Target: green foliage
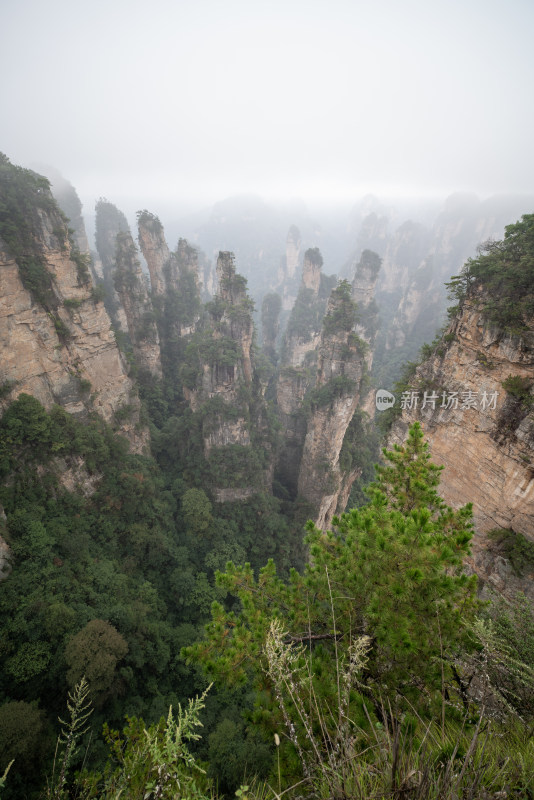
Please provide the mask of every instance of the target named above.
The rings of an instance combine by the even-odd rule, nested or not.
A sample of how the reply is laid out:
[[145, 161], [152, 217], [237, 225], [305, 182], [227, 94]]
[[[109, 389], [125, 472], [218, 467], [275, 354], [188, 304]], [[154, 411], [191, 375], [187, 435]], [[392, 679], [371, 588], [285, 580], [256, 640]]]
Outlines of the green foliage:
[[343, 473], [347, 474], [356, 469], [361, 470], [360, 476], [353, 486], [347, 507], [361, 506], [368, 502], [368, 498], [364, 494], [363, 487], [367, 486], [374, 476], [374, 465], [378, 460], [380, 451], [379, 446], [378, 432], [366, 415], [361, 409], [356, 409], [345, 433], [339, 459], [339, 463]]
[[243, 276], [237, 273], [232, 273], [234, 274], [224, 276], [221, 280], [221, 288], [235, 297], [246, 292], [247, 288], [247, 279]]
[[506, 227], [504, 240], [500, 241], [489, 241], [481, 247], [477, 258], [468, 260], [459, 276], [454, 276], [448, 286], [452, 298], [457, 301], [457, 305], [449, 311], [456, 314], [468, 296], [480, 304], [487, 320], [507, 332], [519, 335], [529, 328], [529, 321], [534, 315], [534, 214], [528, 214], [515, 224]]
[[[235, 788], [252, 775], [264, 779], [268, 777], [272, 763], [272, 747], [258, 733], [256, 729], [245, 731], [245, 727], [242, 722], [224, 717], [209, 736], [208, 760], [209, 759], [208, 775], [217, 785], [218, 789], [226, 795], [232, 795]], [[240, 796], [239, 788], [234, 795]]]
[[281, 296], [277, 293], [269, 293], [263, 298], [262, 305], [262, 326], [264, 333], [264, 338], [267, 334], [271, 339], [275, 337], [276, 327], [279, 315], [282, 308], [282, 301]]
[[356, 304], [352, 301], [351, 294], [351, 287], [347, 280], [342, 280], [339, 284], [332, 292], [329, 303], [328, 312], [323, 320], [323, 330], [330, 335], [342, 332], [348, 332], [352, 330], [357, 320]]
[[324, 262], [319, 248], [315, 247], [316, 248], [310, 248], [305, 251], [305, 259], [309, 260], [313, 264], [318, 267], [322, 267]]
[[[424, 343], [419, 350], [418, 356], [415, 361], [408, 361], [402, 365], [399, 379], [392, 388], [398, 399], [404, 392], [423, 388], [420, 384], [416, 383], [415, 378], [417, 368], [428, 359], [436, 355], [441, 358], [445, 355], [447, 347], [454, 340], [454, 336], [443, 332], [447, 329], [443, 328], [438, 331], [431, 343]], [[377, 425], [384, 436], [402, 412], [401, 404], [398, 400], [396, 403], [378, 416]], [[425, 386], [426, 390], [434, 387]]]
[[214, 606], [212, 623], [206, 628], [207, 640], [185, 651], [187, 656], [201, 662], [208, 674], [233, 682], [252, 676], [262, 684], [263, 660], [262, 649], [272, 617], [278, 617], [289, 632], [288, 638], [314, 648], [314, 678], [319, 696], [327, 698], [337, 691], [335, 676], [327, 666], [335, 651], [344, 653], [354, 635], [370, 635], [372, 642], [366, 674], [368, 689], [378, 693], [388, 690], [392, 703], [402, 705], [405, 699], [424, 710], [442, 684], [443, 653], [452, 653], [465, 638], [462, 619], [468, 617], [473, 608], [474, 581], [461, 573], [461, 561], [471, 538], [470, 507], [454, 512], [443, 504], [436, 491], [440, 469], [431, 464], [419, 426], [413, 426], [407, 446], [386, 455], [391, 465], [380, 469], [369, 506], [346, 514], [334, 521], [338, 531], [323, 533], [309, 526], [310, 561], [301, 575], [293, 570], [288, 585], [279, 579], [273, 563], [263, 568], [257, 581], [250, 567], [229, 567], [227, 573], [218, 575], [219, 585], [239, 597], [242, 605], [240, 613], [227, 612], [220, 606]]
[[8, 380], [0, 384], [0, 400], [8, 396], [16, 385], [17, 385], [17, 381], [12, 380]]
[[[89, 730], [88, 720], [93, 711], [89, 697], [89, 686], [83, 676], [68, 696], [67, 707], [70, 717], [68, 722], [59, 720], [62, 726], [61, 732], [58, 738], [54, 768], [49, 786], [46, 795], [47, 800], [61, 800], [66, 797], [65, 787], [67, 780], [67, 772], [76, 754], [78, 740]], [[56, 779], [55, 772], [58, 748], [62, 748], [63, 752], [59, 766], [59, 773]]]
[[347, 395], [355, 392], [356, 388], [355, 381], [349, 378], [345, 375], [338, 375], [319, 387], [314, 388], [307, 396], [305, 402], [308, 407], [312, 409], [321, 408], [332, 404], [335, 400]]
[[95, 303], [103, 302], [106, 296], [106, 287], [102, 284], [98, 284], [92, 288], [91, 293], [91, 300]]
[[381, 266], [382, 260], [379, 255], [375, 252], [368, 249], [362, 251], [359, 262], [358, 267], [369, 269], [375, 277], [378, 273]]
[[218, 338], [207, 335], [199, 341], [198, 350], [201, 359], [212, 366], [216, 365], [225, 366], [235, 366], [238, 362], [241, 356], [237, 342], [229, 337], [225, 336]]
[[172, 800], [181, 797], [191, 800], [207, 800], [211, 795], [208, 783], [203, 776], [204, 772], [189, 749], [189, 744], [201, 738], [195, 729], [202, 725], [199, 718], [209, 687], [202, 695], [190, 701], [186, 708], [179, 707], [176, 717], [170, 708], [166, 719], [162, 718], [159, 723], [146, 728], [143, 720], [129, 718], [122, 734], [105, 726], [106, 738], [111, 750], [111, 756], [116, 765], [115, 770], [110, 764], [103, 775], [94, 774], [86, 775], [79, 781], [77, 789], [82, 800], [114, 800], [122, 795], [130, 800], [146, 800], [151, 797]]
[[[0, 154], [0, 236], [17, 262], [22, 283], [36, 301], [49, 310], [57, 308], [57, 300], [54, 290], [53, 279], [42, 253], [40, 242], [41, 221], [39, 215], [40, 210], [55, 215], [60, 221], [62, 218], [50, 191], [50, 183], [46, 178], [26, 169], [12, 165], [4, 154]], [[67, 227], [65, 223], [61, 233], [66, 240], [67, 234]]]
[[314, 333], [318, 333], [321, 328], [326, 302], [321, 298], [316, 298], [312, 290], [305, 287], [301, 287], [298, 294], [289, 319], [286, 331], [286, 338], [293, 336], [301, 337], [305, 341], [309, 341]]
[[118, 662], [122, 660], [128, 651], [128, 646], [124, 638], [114, 627], [104, 620], [93, 619], [67, 643], [65, 651], [65, 659], [68, 666], [67, 679], [71, 686], [76, 685], [86, 675], [92, 692], [94, 699], [100, 699], [101, 695], [110, 690], [116, 678], [116, 670]]
[[531, 392], [533, 384], [532, 380], [527, 377], [516, 375], [509, 375], [502, 383], [503, 387], [509, 395], [520, 401], [520, 403], [530, 409], [534, 403], [534, 398]]
[[81, 307], [83, 302], [81, 299], [73, 298], [65, 299], [63, 304], [66, 309], [70, 310], [76, 310]]
[[24, 786], [35, 789], [40, 777], [39, 772], [49, 748], [48, 733], [44, 712], [34, 704], [23, 701], [9, 701], [0, 706], [0, 770], [6, 778], [7, 768], [11, 765], [6, 791], [2, 791], [2, 798], [20, 798]]
[[163, 229], [161, 222], [158, 217], [154, 214], [145, 209], [143, 210], [139, 210], [136, 215], [137, 219], [138, 225], [142, 225], [150, 230], [155, 233], [160, 233]]
[[56, 314], [50, 314], [50, 317], [53, 323], [56, 332], [60, 340], [64, 342], [71, 338], [72, 336], [71, 332], [68, 327], [62, 319]]
[[497, 545], [499, 550], [505, 558], [509, 560], [513, 568], [514, 572], [517, 576], [523, 576], [534, 568], [534, 544], [522, 534], [508, 529], [494, 529], [487, 534]]
[[212, 506], [205, 492], [201, 489], [191, 488], [186, 491], [182, 498], [182, 513], [185, 523], [190, 531], [196, 534], [200, 534], [208, 528], [212, 521]]
[[104, 265], [108, 268], [112, 265], [115, 255], [116, 237], [118, 233], [129, 233], [129, 227], [126, 219], [123, 213], [116, 208], [117, 207], [104, 198], [99, 198], [96, 204], [95, 210], [96, 214], [95, 221], [95, 239], [97, 250]]
[[8, 773], [11, 767], [14, 762], [14, 758], [7, 766], [4, 771], [3, 775], [0, 778], [0, 789], [4, 789], [6, 782]]
[[215, 485], [220, 487], [235, 488], [246, 486], [262, 487], [263, 471], [267, 465], [264, 460], [262, 451], [249, 445], [229, 444], [219, 447], [214, 447], [210, 449], [209, 468]]
[[[83, 673], [94, 676], [98, 724], [103, 724], [103, 710], [110, 721], [122, 718], [125, 709], [142, 710], [152, 721], [179, 693], [190, 691], [190, 676], [174, 655], [185, 640], [177, 634], [177, 627], [200, 613], [194, 607], [190, 615], [175, 601], [168, 575], [190, 563], [187, 550], [180, 551], [175, 541], [174, 498], [165, 491], [153, 461], [127, 454], [127, 443], [114, 435], [98, 416], [82, 424], [58, 406], [47, 413], [33, 396], [20, 395], [0, 419], [0, 500], [8, 518], [4, 535], [12, 549], [13, 573], [1, 584], [0, 609], [2, 628], [0, 703], [21, 697], [28, 701], [38, 701], [52, 723], [61, 712], [57, 700], [68, 688], [67, 672], [74, 683]], [[80, 487], [68, 493], [61, 483], [62, 474], [72, 465], [79, 474]], [[96, 623], [90, 620], [101, 620], [102, 635], [91, 636]], [[11, 772], [6, 791], [15, 783]], [[42, 728], [42, 745], [48, 741]]]
[[482, 693], [482, 702], [498, 716], [505, 719], [511, 711], [521, 719], [532, 722], [534, 718], [534, 619], [531, 604], [524, 595], [519, 594], [511, 603], [501, 598], [487, 607], [479, 618], [475, 619], [472, 628], [472, 634], [479, 647], [475, 655], [475, 667], [473, 671], [479, 683], [479, 693]]
[[82, 253], [74, 242], [74, 241], [71, 235], [71, 243], [70, 260], [75, 263], [79, 285], [91, 285], [91, 272], [90, 274], [91, 256], [87, 253]]

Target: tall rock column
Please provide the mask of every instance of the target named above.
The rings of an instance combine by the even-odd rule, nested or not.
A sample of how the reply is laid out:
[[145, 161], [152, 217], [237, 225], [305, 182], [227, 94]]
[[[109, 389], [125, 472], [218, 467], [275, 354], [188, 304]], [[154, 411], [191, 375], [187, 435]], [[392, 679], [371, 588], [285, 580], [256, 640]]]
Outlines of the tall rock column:
[[253, 339], [254, 329], [252, 317], [253, 303], [246, 292], [246, 279], [236, 273], [233, 253], [220, 251], [217, 263], [218, 289], [214, 301], [207, 306], [207, 318], [192, 337], [186, 352], [187, 364], [182, 373], [184, 380], [184, 393], [192, 410], [201, 422], [204, 455], [209, 463], [211, 490], [215, 500], [222, 502], [242, 500], [259, 491], [269, 490], [272, 480], [272, 461], [266, 412], [260, 383], [255, 377], [253, 358]]
[[[351, 486], [345, 486], [349, 477], [339, 461], [346, 432], [359, 402], [361, 391], [361, 383], [365, 368], [366, 344], [354, 331], [356, 320], [356, 307], [351, 298], [351, 287], [345, 280], [333, 291], [329, 300], [318, 349], [318, 360], [316, 384], [308, 399], [309, 413], [298, 481], [298, 493], [314, 507], [316, 525], [323, 528], [329, 525], [334, 514], [342, 510], [340, 500], [348, 495]], [[352, 483], [357, 476], [357, 471], [350, 476]]]
[[115, 205], [101, 197], [96, 204], [96, 217], [95, 242], [100, 264], [95, 265], [96, 273], [101, 272], [103, 285], [106, 293], [104, 301], [106, 308], [115, 328], [120, 331], [127, 332], [127, 320], [116, 291], [113, 278], [113, 274], [115, 267], [116, 238], [119, 233], [130, 233], [130, 229], [125, 216]]
[[150, 276], [152, 293], [156, 295], [162, 295], [165, 290], [165, 270], [168, 266], [170, 258], [170, 251], [165, 238], [163, 227], [158, 217], [145, 210], [138, 213], [138, 233], [141, 250], [146, 260]]
[[320, 252], [316, 247], [305, 252], [300, 289], [289, 319], [283, 342], [279, 370], [276, 383], [276, 397], [278, 413], [284, 434], [284, 443], [279, 454], [276, 470], [276, 479], [292, 497], [296, 497], [299, 468], [306, 431], [306, 419], [303, 410], [304, 397], [314, 384], [317, 364], [317, 351], [321, 336], [322, 322], [331, 288], [336, 281], [321, 274], [323, 260]]
[[126, 315], [127, 325], [136, 365], [142, 370], [147, 371], [159, 380], [162, 376], [159, 341], [154, 312], [141, 266], [137, 256], [137, 250], [130, 233], [119, 233], [116, 238], [116, 247], [114, 281], [115, 287]]
[[299, 268], [302, 242], [299, 230], [294, 224], [289, 229], [286, 241], [286, 249], [285, 256], [280, 259], [280, 266], [278, 272], [278, 278], [277, 291], [281, 295], [282, 301], [282, 307], [284, 311], [290, 311], [295, 303], [298, 287], [298, 272]]

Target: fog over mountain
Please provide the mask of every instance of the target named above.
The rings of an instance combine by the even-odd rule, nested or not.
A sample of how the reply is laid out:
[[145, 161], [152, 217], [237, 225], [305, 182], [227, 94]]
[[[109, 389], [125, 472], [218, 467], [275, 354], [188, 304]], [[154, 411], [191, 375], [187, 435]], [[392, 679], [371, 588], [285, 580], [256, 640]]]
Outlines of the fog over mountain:
[[534, 8], [528, 0], [512, 0], [508, 3], [451, 0], [366, 3], [356, 0], [272, 2], [155, 0], [149, 4], [135, 0], [118, 0], [72, 3], [65, 0], [7, 0], [3, 3], [0, 48], [2, 83], [2, 148], [15, 164], [47, 163], [59, 169], [76, 187], [85, 207], [93, 209], [95, 199], [103, 194], [129, 213], [141, 203], [183, 211], [212, 203], [233, 194], [253, 192], [268, 199], [297, 197], [352, 202], [370, 190], [383, 195], [446, 195], [453, 191], [474, 191], [484, 196], [499, 192], [528, 193], [534, 190], [534, 165], [530, 156], [534, 113], [531, 98], [534, 59], [530, 42]]

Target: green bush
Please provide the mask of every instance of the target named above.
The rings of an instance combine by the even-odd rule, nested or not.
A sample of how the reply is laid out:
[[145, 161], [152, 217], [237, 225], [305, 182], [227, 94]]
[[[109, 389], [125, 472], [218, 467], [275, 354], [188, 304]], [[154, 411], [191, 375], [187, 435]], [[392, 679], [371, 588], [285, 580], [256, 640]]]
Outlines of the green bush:
[[531, 393], [533, 383], [531, 379], [527, 377], [516, 375], [509, 375], [502, 383], [503, 387], [509, 395], [520, 401], [524, 405], [530, 408], [534, 403], [534, 397]]
[[506, 227], [504, 240], [498, 241], [490, 241], [480, 247], [478, 257], [467, 261], [460, 275], [453, 277], [448, 285], [451, 296], [458, 302], [449, 310], [454, 315], [458, 313], [467, 297], [479, 303], [488, 322], [499, 327], [509, 334], [518, 335], [527, 330], [534, 315], [534, 214], [523, 215], [521, 221]]

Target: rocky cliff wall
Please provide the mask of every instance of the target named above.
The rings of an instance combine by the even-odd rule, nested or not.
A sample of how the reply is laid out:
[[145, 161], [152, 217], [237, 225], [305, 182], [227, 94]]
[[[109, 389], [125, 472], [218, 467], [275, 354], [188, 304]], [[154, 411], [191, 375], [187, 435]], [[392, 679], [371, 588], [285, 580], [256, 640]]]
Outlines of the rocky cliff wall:
[[[116, 412], [126, 407], [130, 410], [128, 420], [117, 426], [129, 439], [134, 450], [140, 451], [147, 445], [147, 431], [139, 426], [139, 401], [112, 333], [110, 320], [102, 302], [93, 300], [93, 288], [87, 264], [69, 240], [66, 223], [45, 185], [30, 174], [4, 165], [3, 184], [7, 209], [3, 211], [0, 230], [6, 231], [0, 242], [0, 382], [4, 385], [3, 406], [23, 392], [33, 395], [47, 408], [57, 402], [72, 414], [83, 415], [95, 409], [107, 422], [114, 422]], [[20, 218], [17, 197], [29, 210]], [[11, 219], [18, 235], [11, 235], [8, 224]], [[17, 192], [11, 190], [16, 184]]]
[[138, 231], [139, 243], [147, 264], [150, 276], [151, 290], [154, 295], [162, 295], [165, 290], [165, 271], [169, 264], [170, 258], [170, 251], [165, 238], [163, 227], [158, 217], [144, 210], [138, 217]]
[[341, 503], [347, 499], [351, 486], [346, 484], [357, 477], [357, 472], [350, 476], [340, 465], [340, 456], [346, 432], [360, 401], [362, 379], [365, 369], [366, 345], [354, 331], [356, 320], [356, 308], [350, 297], [351, 291], [347, 283], [342, 283], [333, 291], [329, 300], [318, 349], [317, 373], [314, 388], [308, 398], [309, 410], [298, 480], [298, 494], [310, 503], [315, 510], [315, 522], [319, 528], [328, 527], [335, 512], [343, 510]]
[[236, 273], [233, 253], [220, 251], [217, 263], [218, 288], [214, 301], [207, 306], [207, 313], [192, 338], [187, 353], [187, 375], [184, 387], [184, 393], [191, 409], [201, 420], [204, 457], [210, 462], [212, 478], [211, 492], [218, 502], [242, 500], [259, 491], [270, 491], [272, 482], [272, 455], [262, 385], [255, 371], [253, 342], [254, 328], [252, 317], [253, 304], [247, 294], [245, 278]]
[[101, 279], [105, 294], [104, 300], [107, 311], [116, 330], [127, 333], [128, 325], [124, 309], [122, 306], [115, 287], [114, 280], [116, 249], [116, 238], [120, 233], [131, 234], [127, 220], [123, 213], [107, 200], [101, 198], [96, 204], [96, 221], [95, 240], [97, 255], [94, 266], [95, 278]]
[[121, 304], [126, 316], [127, 326], [135, 363], [138, 368], [149, 373], [157, 379], [161, 379], [162, 373], [159, 339], [155, 315], [147, 285], [137, 254], [135, 243], [129, 233], [119, 233], [116, 238], [115, 270], [113, 274], [115, 287]]
[[445, 339], [452, 339], [443, 353], [441, 347], [417, 369], [413, 383], [419, 407], [406, 408], [392, 430], [392, 442], [403, 439], [411, 422], [420, 418], [430, 444], [434, 460], [445, 465], [442, 481], [442, 493], [447, 502], [455, 506], [473, 501], [477, 530], [483, 532], [496, 527], [509, 528], [534, 538], [534, 416], [531, 410], [508, 394], [501, 384], [512, 376], [518, 376], [534, 384], [534, 332], [515, 337], [503, 333], [497, 328], [489, 326], [475, 303], [466, 302], [463, 312], [452, 324], [445, 335]]
[[435, 463], [444, 465], [440, 491], [446, 502], [455, 508], [469, 502], [473, 503], [475, 533], [471, 565], [482, 578], [501, 591], [515, 587], [534, 595], [532, 575], [522, 581], [513, 576], [510, 565], [486, 533], [494, 529], [509, 529], [534, 541], [534, 415], [528, 394], [522, 400], [506, 391], [502, 384], [511, 378], [520, 378], [520, 385], [534, 386], [534, 329], [513, 337], [488, 323], [476, 299], [465, 301], [461, 315], [453, 321], [440, 344], [429, 359], [419, 366], [411, 383], [414, 394], [405, 395], [407, 406], [392, 428], [388, 444], [405, 441], [409, 425], [416, 420], [421, 421]]

